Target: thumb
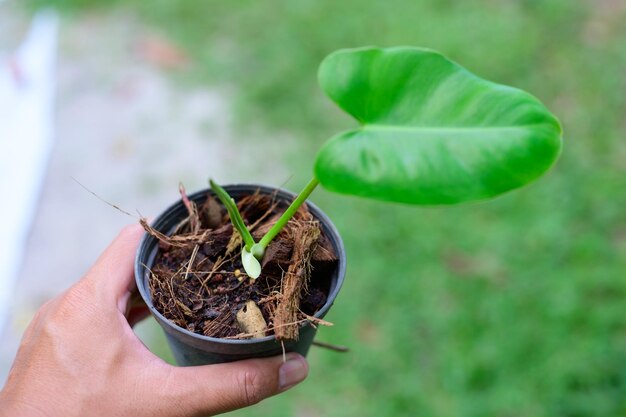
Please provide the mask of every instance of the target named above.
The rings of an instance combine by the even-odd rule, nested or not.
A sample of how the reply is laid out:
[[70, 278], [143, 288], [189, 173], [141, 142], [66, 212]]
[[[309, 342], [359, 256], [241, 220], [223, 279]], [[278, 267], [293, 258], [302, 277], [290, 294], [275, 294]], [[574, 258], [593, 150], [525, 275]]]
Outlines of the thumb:
[[254, 359], [222, 364], [191, 367], [172, 368], [170, 376], [173, 380], [171, 385], [180, 388], [177, 401], [170, 404], [185, 404], [190, 407], [190, 415], [211, 415], [223, 413], [255, 404], [264, 399], [287, 390], [305, 379], [308, 373], [308, 365], [304, 357], [296, 353], [288, 353], [284, 363], [282, 356], [260, 359]]

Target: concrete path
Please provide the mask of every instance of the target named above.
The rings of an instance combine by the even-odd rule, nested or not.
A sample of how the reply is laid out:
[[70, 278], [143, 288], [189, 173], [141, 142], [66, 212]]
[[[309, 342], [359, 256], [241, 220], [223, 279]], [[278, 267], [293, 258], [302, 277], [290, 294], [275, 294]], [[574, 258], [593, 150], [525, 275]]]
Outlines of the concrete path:
[[2, 217], [5, 221], [0, 234], [0, 334], [4, 327], [14, 282], [17, 277], [30, 225], [34, 216], [53, 141], [54, 97], [58, 17], [56, 13], [49, 11], [41, 11], [34, 16], [26, 37], [15, 50], [0, 62], [0, 195], [5, 196], [5, 203], [1, 205]]
[[[39, 306], [62, 291], [80, 278], [123, 225], [136, 221], [105, 204], [79, 186], [75, 179], [103, 198], [131, 212], [138, 210], [145, 215], [154, 215], [177, 199], [177, 184], [182, 180], [190, 192], [205, 186], [209, 175], [223, 183], [246, 182], [282, 184], [290, 174], [275, 163], [261, 171], [251, 171], [265, 158], [276, 160], [290, 145], [284, 141], [250, 140], [234, 139], [228, 99], [224, 93], [210, 87], [183, 89], [172, 82], [168, 72], [194, 63], [164, 38], [148, 29], [126, 14], [85, 16], [61, 23], [57, 75], [57, 96], [55, 118], [55, 142], [42, 192], [27, 243], [26, 252], [9, 306], [10, 318], [0, 339], [0, 386], [5, 379], [23, 331]], [[27, 19], [6, 3], [0, 5], [2, 18]], [[27, 25], [15, 25], [17, 31]]]

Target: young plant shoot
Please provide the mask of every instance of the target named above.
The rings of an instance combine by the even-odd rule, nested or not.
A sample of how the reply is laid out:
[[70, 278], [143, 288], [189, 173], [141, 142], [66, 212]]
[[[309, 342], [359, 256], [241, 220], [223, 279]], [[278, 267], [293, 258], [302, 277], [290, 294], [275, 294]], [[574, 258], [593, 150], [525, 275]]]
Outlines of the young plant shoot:
[[419, 205], [448, 205], [491, 198], [524, 185], [538, 178], [550, 168], [559, 156], [562, 144], [562, 131], [559, 121], [538, 99], [523, 91], [482, 79], [435, 51], [413, 47], [378, 48], [368, 47], [336, 51], [323, 60], [318, 73], [320, 87], [338, 106], [355, 118], [359, 126], [331, 138], [318, 153], [315, 160], [314, 177], [265, 236], [257, 244], [247, 229], [232, 198], [218, 185], [211, 181], [211, 187], [227, 209], [233, 225], [243, 238], [242, 263], [247, 274], [255, 279], [260, 275], [262, 259], [266, 248], [319, 184], [331, 191], [387, 201]]

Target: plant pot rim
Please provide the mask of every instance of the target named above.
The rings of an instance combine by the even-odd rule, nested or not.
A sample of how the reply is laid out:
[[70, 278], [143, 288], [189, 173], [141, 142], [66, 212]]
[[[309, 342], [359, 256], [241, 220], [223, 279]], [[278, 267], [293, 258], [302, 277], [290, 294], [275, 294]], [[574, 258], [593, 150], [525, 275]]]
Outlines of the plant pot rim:
[[[266, 336], [261, 338], [243, 339], [232, 339], [211, 337], [192, 332], [173, 323], [159, 312], [153, 305], [151, 296], [147, 287], [143, 285], [144, 272], [148, 267], [142, 263], [141, 259], [145, 257], [146, 247], [154, 237], [144, 232], [136, 252], [134, 266], [135, 280], [139, 293], [153, 315], [158, 318], [161, 323], [166, 323], [170, 329], [184, 334], [200, 341], [236, 345], [247, 345], [271, 342], [276, 340], [274, 335]], [[338, 259], [336, 268], [337, 282], [335, 286], [329, 290], [325, 304], [312, 316], [316, 318], [322, 318], [329, 310], [342, 286], [345, 277], [346, 267], [345, 248], [336, 228], [328, 216], [313, 203], [307, 199], [306, 203], [309, 209], [316, 219], [320, 221], [322, 229], [328, 234], [333, 234], [338, 238], [332, 240], [336, 246]], [[280, 197], [296, 198], [296, 194], [288, 190], [257, 184], [242, 183], [222, 186], [229, 192], [248, 192], [253, 189], [265, 194], [277, 193]], [[183, 204], [180, 198], [160, 214], [151, 224], [155, 229], [167, 234], [169, 230], [158, 230], [172, 212], [176, 211]], [[196, 191], [188, 196], [191, 201], [209, 194], [215, 196], [210, 187]]]

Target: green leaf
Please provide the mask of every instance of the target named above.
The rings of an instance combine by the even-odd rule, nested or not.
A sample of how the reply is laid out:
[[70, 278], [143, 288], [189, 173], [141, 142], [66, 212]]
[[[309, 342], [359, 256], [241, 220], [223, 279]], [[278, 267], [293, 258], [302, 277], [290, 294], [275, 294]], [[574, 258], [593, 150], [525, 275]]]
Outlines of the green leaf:
[[435, 51], [411, 47], [365, 48], [338, 51], [328, 56], [319, 68], [319, 82], [326, 94], [360, 123], [359, 127], [333, 137], [319, 152], [315, 164], [315, 175], [324, 187], [333, 191], [389, 201], [417, 204], [449, 204], [489, 198], [524, 185], [542, 175], [557, 160], [561, 147], [561, 128], [557, 119], [535, 98], [526, 92], [481, 79]]
[[226, 208], [234, 228], [238, 231], [241, 236], [246, 248], [250, 250], [255, 244], [254, 239], [248, 229], [247, 229], [235, 202], [225, 190], [211, 179], [209, 181], [211, 188]]

